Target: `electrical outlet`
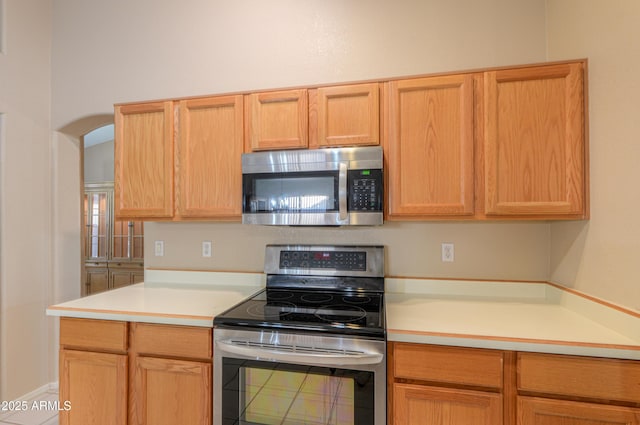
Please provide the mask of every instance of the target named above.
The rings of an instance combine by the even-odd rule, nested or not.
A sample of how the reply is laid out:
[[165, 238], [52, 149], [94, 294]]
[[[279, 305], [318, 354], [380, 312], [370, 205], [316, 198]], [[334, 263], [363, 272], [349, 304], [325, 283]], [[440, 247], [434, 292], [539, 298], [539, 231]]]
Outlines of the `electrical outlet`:
[[454, 244], [452, 243], [442, 243], [441, 248], [441, 252], [442, 262], [454, 262]]
[[203, 241], [202, 244], [202, 257], [211, 257], [212, 255], [212, 242], [210, 241]]
[[164, 241], [160, 240], [156, 240], [154, 243], [154, 250], [155, 256], [160, 256], [158, 257], [164, 256]]

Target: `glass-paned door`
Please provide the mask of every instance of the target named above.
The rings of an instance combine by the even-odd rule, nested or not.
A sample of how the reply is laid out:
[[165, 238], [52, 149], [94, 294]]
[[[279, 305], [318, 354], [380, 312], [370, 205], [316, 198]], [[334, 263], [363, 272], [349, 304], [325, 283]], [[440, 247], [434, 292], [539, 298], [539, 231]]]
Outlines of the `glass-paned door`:
[[87, 260], [94, 261], [107, 260], [109, 255], [109, 230], [110, 208], [110, 191], [89, 191], [84, 194], [85, 212], [85, 256]]
[[131, 231], [131, 260], [144, 260], [144, 223], [141, 221], [134, 221], [129, 223], [129, 227]]
[[113, 260], [143, 260], [143, 222], [139, 221], [123, 221], [119, 220], [113, 222], [112, 254]]

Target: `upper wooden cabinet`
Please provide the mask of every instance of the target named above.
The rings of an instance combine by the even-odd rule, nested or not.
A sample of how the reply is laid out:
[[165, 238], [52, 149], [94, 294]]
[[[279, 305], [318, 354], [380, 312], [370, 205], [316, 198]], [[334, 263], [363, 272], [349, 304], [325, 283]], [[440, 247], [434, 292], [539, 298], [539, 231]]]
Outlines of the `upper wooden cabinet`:
[[179, 137], [176, 147], [177, 192], [176, 213], [177, 217], [194, 218], [212, 217], [221, 218], [238, 218], [241, 214], [241, 157], [243, 149], [243, 96], [237, 95], [201, 99], [183, 100], [179, 102]]
[[246, 95], [245, 152], [268, 150], [370, 145], [378, 145], [380, 141], [380, 84], [376, 83], [346, 85], [250, 94]]
[[588, 218], [585, 73], [586, 61], [575, 61], [555, 64], [491, 70], [469, 74], [459, 74], [393, 81], [387, 84], [384, 96], [386, 133], [383, 142], [387, 164], [387, 219], [392, 220], [433, 219], [499, 219], [510, 218], [533, 219], [583, 219]]
[[241, 156], [243, 152], [383, 144], [385, 159], [386, 220], [586, 219], [589, 215], [587, 130], [586, 59], [539, 65], [498, 68], [459, 73], [320, 87], [314, 87], [116, 106], [115, 206], [117, 218], [238, 220], [241, 216]]
[[388, 179], [385, 191], [388, 195], [388, 217], [416, 219], [434, 216], [471, 216], [474, 212], [474, 77], [471, 73], [458, 75], [401, 80], [388, 83], [386, 95], [388, 108], [387, 123], [389, 133], [384, 144]]
[[304, 148], [308, 147], [308, 97], [306, 89], [253, 93], [246, 96], [246, 122], [245, 151], [249, 152], [253, 151], [287, 149]]
[[582, 218], [586, 213], [585, 194], [586, 177], [584, 75], [583, 62], [492, 71], [485, 73], [484, 151], [485, 155], [485, 209], [487, 215], [561, 215]]
[[354, 146], [365, 145], [379, 145], [380, 136], [379, 95], [379, 83], [325, 87], [309, 90], [309, 148], [323, 147]]
[[173, 214], [173, 168], [174, 164], [173, 147], [173, 101], [115, 106], [115, 176], [115, 214], [117, 219], [142, 217], [157, 218], [170, 218]]
[[243, 148], [243, 95], [179, 100], [150, 104], [116, 106], [115, 168], [116, 172], [116, 218], [171, 219], [201, 219], [206, 218], [218, 220], [239, 219], [241, 215], [241, 156]]

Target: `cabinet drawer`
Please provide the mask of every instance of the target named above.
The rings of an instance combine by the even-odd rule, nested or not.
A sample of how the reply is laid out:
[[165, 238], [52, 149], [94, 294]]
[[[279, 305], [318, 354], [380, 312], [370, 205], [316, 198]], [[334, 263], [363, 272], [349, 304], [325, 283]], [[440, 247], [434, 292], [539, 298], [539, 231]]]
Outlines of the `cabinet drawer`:
[[519, 413], [518, 424], [568, 424], [587, 425], [591, 424], [614, 425], [640, 425], [640, 409], [628, 407], [617, 406], [561, 400], [557, 400], [531, 397], [517, 397], [517, 409]]
[[61, 347], [69, 347], [102, 351], [107, 351], [126, 352], [127, 348], [127, 322], [87, 319], [83, 319], [62, 317], [60, 320], [60, 343]]
[[212, 358], [212, 329], [208, 328], [135, 323], [132, 323], [132, 348], [136, 353], [141, 354], [200, 359], [208, 359]]
[[640, 362], [633, 361], [531, 353], [518, 353], [518, 389], [526, 392], [561, 395], [594, 399], [626, 401], [638, 403], [640, 399]]
[[503, 384], [503, 352], [478, 349], [471, 349], [404, 343], [394, 343], [393, 356], [394, 377], [408, 379], [486, 387], [500, 389]]

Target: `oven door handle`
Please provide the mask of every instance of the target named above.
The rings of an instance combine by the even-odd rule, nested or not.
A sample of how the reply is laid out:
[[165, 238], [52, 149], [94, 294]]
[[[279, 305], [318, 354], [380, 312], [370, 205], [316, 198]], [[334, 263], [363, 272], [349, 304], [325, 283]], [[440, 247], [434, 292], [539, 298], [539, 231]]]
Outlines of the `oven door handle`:
[[240, 345], [225, 341], [219, 341], [215, 342], [222, 347], [224, 351], [258, 360], [274, 360], [286, 362], [301, 363], [312, 363], [316, 365], [327, 366], [361, 365], [366, 364], [378, 364], [382, 362], [384, 358], [384, 354], [378, 353], [344, 354], [331, 354], [319, 352], [307, 352], [303, 353], [294, 351], [281, 351], [281, 350]]

